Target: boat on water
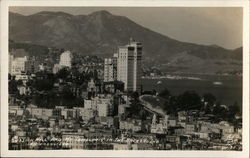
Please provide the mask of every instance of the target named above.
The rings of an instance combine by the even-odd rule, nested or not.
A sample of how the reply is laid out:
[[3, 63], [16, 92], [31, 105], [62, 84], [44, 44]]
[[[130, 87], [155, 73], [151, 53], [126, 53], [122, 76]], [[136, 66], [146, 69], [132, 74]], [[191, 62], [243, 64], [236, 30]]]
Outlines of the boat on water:
[[218, 81], [216, 81], [212, 83], [215, 85], [222, 85], [223, 83]]
[[157, 84], [162, 84], [162, 81], [158, 81]]

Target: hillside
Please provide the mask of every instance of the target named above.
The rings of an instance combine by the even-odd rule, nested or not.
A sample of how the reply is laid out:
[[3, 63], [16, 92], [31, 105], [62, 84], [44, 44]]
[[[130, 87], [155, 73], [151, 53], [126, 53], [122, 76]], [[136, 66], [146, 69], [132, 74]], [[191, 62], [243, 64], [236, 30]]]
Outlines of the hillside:
[[160, 69], [166, 71], [193, 73], [199, 72], [202, 73], [215, 73], [218, 71], [225, 71], [232, 70], [241, 71], [242, 67], [242, 47], [235, 50], [230, 50], [214, 45], [207, 46], [189, 43], [181, 42], [163, 35], [137, 24], [126, 17], [113, 15], [106, 11], [100, 11], [92, 13], [88, 15], [72, 15], [62, 12], [44, 12], [46, 11], [27, 16], [9, 12], [9, 37], [16, 42], [24, 43], [28, 43], [50, 47], [62, 48], [67, 49], [79, 54], [88, 55], [99, 55], [103, 57], [109, 56], [117, 51], [117, 46], [127, 44], [130, 37], [132, 37], [142, 43], [144, 51], [143, 52], [144, 66], [156, 66]]

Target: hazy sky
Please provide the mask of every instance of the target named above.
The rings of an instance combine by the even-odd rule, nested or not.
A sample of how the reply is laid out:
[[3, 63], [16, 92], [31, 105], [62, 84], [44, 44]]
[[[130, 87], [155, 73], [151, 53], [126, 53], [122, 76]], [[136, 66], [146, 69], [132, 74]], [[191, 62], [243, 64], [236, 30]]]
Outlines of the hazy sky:
[[143, 26], [160, 33], [180, 41], [203, 44], [209, 45], [212, 44], [216, 44], [222, 46], [226, 48], [233, 49], [242, 46], [242, 42], [243, 12], [242, 8], [230, 7], [219, 8], [219, 7], [214, 8], [204, 7], [195, 8], [179, 7], [151, 7], [147, 8], [139, 7], [141, 8], [135, 7], [11, 7], [10, 11], [18, 13], [25, 15], [30, 15], [42, 11], [61, 11], [69, 13], [74, 15], [85, 14], [83, 15], [89, 14], [95, 11], [106, 10], [113, 14], [118, 15], [126, 16], [130, 19]]

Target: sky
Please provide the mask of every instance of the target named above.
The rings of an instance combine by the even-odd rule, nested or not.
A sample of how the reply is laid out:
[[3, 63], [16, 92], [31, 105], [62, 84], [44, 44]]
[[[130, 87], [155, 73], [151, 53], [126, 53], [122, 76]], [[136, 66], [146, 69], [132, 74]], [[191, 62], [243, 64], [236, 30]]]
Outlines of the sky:
[[96, 11], [102, 10], [106, 10], [115, 15], [125, 16], [137, 23], [145, 27], [169, 37], [180, 41], [200, 44], [209, 45], [215, 44], [224, 47], [228, 49], [234, 49], [242, 46], [243, 22], [243, 12], [242, 8], [236, 7], [167, 7], [10, 7], [10, 11], [24, 15], [30, 15], [42, 11], [60, 11], [68, 13], [75, 15], [86, 15]]

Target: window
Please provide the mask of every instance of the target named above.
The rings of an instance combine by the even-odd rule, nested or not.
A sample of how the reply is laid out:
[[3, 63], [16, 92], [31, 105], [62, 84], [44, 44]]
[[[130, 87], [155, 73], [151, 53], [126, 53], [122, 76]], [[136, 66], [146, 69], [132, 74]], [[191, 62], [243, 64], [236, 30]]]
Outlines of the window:
[[141, 51], [142, 49], [142, 47], [137, 47], [137, 51]]
[[128, 47], [129, 52], [130, 51], [134, 51], [135, 48], [133, 47]]

